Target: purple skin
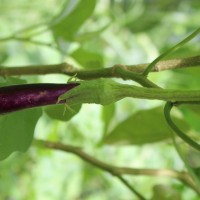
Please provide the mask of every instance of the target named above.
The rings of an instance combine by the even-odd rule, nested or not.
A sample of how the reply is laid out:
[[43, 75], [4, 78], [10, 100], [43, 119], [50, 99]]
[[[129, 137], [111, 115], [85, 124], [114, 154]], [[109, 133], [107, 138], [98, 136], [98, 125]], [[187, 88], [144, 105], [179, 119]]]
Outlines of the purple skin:
[[[26, 108], [30, 108], [40, 106], [55, 104], [58, 102], [58, 97], [68, 91], [79, 85], [79, 83], [60, 84], [56, 84], [47, 83], [43, 84], [32, 84], [14, 85], [10, 86], [0, 87], [0, 114], [4, 114], [6, 113], [24, 109]], [[65, 103], [65, 101], [62, 101], [58, 103]]]

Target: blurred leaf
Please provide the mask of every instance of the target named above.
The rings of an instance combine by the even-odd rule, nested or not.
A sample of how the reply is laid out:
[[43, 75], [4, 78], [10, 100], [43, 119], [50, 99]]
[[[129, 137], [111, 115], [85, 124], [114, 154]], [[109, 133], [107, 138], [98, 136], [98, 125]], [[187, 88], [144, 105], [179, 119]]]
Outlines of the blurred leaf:
[[152, 10], [167, 11], [176, 11], [177, 9], [177, 8], [181, 2], [183, 0], [175, 0], [177, 1], [171, 0], [166, 1], [160, 0], [145, 0], [145, 5], [147, 10]]
[[[141, 17], [140, 15], [140, 19], [139, 19], [138, 18], [132, 21], [130, 21], [124, 25], [132, 32], [135, 33], [146, 31], [153, 28], [161, 22], [160, 19], [162, 17], [160, 13], [147, 13], [145, 12]], [[139, 20], [140, 20], [140, 23], [138, 23], [138, 19]]]
[[194, 105], [190, 104], [192, 105], [184, 105], [180, 106], [180, 109], [184, 115], [184, 118], [191, 127], [192, 128], [196, 130], [200, 135], [200, 122], [199, 124], [200, 118], [200, 105]]
[[200, 116], [200, 105], [196, 104], [190, 104], [186, 105], [181, 105], [180, 109], [181, 107], [181, 111], [183, 107], [183, 109], [187, 108], [193, 112], [197, 115], [198, 115], [199, 118]]
[[142, 110], [135, 113], [128, 118], [122, 122], [105, 138], [105, 142], [111, 144], [115, 143], [136, 144], [141, 144], [150, 143], [154, 142], [161, 141], [170, 137], [170, 131], [165, 122], [161, 107], [159, 107], [149, 110]]
[[8, 53], [4, 52], [6, 51], [1, 50], [0, 53], [0, 64], [6, 61], [8, 58], [9, 57]]
[[[93, 197], [91, 197], [90, 193], [94, 193], [94, 191], [100, 190], [104, 191], [104, 188], [110, 186], [108, 179], [103, 175], [102, 171], [101, 171], [96, 168], [91, 168], [88, 164], [84, 163], [83, 162], [82, 169], [82, 187], [82, 191], [80, 197], [80, 199], [97, 199]], [[100, 198], [101, 200], [101, 197]]]
[[37, 48], [35, 51], [31, 51], [30, 53], [28, 50], [26, 54], [28, 61], [29, 59], [30, 63], [37, 65], [39, 63], [44, 63], [45, 62], [41, 53], [42, 50], [40, 51], [39, 52]]
[[190, 67], [192, 68], [187, 68], [183, 69], [175, 70], [172, 71], [172, 77], [168, 84], [170, 88], [172, 84], [173, 89], [174, 88], [187, 89], [199, 89], [199, 80], [200, 68], [198, 67]]
[[[54, 35], [56, 39], [60, 39], [60, 38], [68, 41], [73, 40], [76, 34], [85, 21], [90, 17], [94, 10], [96, 4], [96, 0], [80, 0], [73, 10], [69, 13], [67, 13], [67, 15], [59, 21], [52, 27]], [[69, 4], [65, 5], [68, 6], [68, 5]], [[63, 11], [65, 10], [64, 8]]]
[[[141, 110], [131, 116], [122, 122], [110, 133], [106, 136], [105, 141], [106, 143], [111, 144], [137, 144], [139, 145], [149, 143], [157, 142], [170, 138], [171, 134], [170, 136], [171, 131], [167, 125], [164, 118], [163, 109], [162, 107], [158, 107], [148, 110]], [[181, 120], [176, 118], [175, 120], [177, 124], [186, 129], [188, 128], [184, 121]]]
[[167, 185], [163, 185], [159, 184], [161, 185], [155, 185], [153, 189], [153, 198], [152, 196], [151, 200], [182, 200], [182, 198], [180, 192], [171, 187]]
[[111, 121], [115, 113], [115, 104], [109, 104], [111, 105], [103, 106], [102, 109], [102, 119], [104, 123], [104, 135], [106, 134], [109, 124]]
[[[33, 109], [29, 109], [3, 115], [0, 115], [0, 160], [4, 159], [9, 156], [12, 152], [17, 151], [22, 151], [22, 152], [26, 151], [31, 144], [34, 132], [35, 127], [38, 120], [42, 113], [40, 108], [37, 108]], [[0, 86], [3, 86], [17, 84], [23, 84], [27, 82], [24, 80], [12, 77], [7, 77], [9, 78], [1, 79], [0, 82]]]
[[[104, 25], [105, 26], [99, 27], [98, 26], [98, 30], [87, 32], [82, 33], [80, 34], [76, 37], [76, 41], [80, 42], [84, 41], [88, 43], [88, 42], [92, 41], [90, 40], [96, 38], [111, 25], [114, 20], [112, 18], [111, 21]], [[95, 45], [96, 43], [98, 41], [95, 41]], [[100, 42], [102, 43], [101, 40]], [[99, 39], [98, 40], [99, 42]]]
[[180, 157], [184, 163], [191, 177], [194, 182], [195, 187], [198, 192], [199, 195], [200, 193], [200, 170], [199, 163], [200, 165], [199, 159], [195, 160], [199, 153], [199, 152], [193, 149], [187, 144], [176, 139], [173, 140], [173, 141], [177, 151]]
[[71, 108], [67, 108], [65, 105], [61, 104], [62, 105], [56, 105], [46, 106], [44, 109], [45, 112], [50, 118], [55, 119], [62, 121], [68, 121], [79, 112], [81, 108], [81, 104], [72, 106], [69, 107]]
[[88, 50], [83, 48], [80, 48], [78, 49], [71, 54], [71, 58], [72, 57], [78, 62], [85, 68], [102, 68], [103, 66], [103, 55], [91, 49], [92, 50]]
[[60, 10], [59, 13], [55, 16], [53, 18], [51, 22], [52, 24], [56, 24], [62, 20], [68, 15], [69, 15], [69, 13], [73, 11], [73, 10], [76, 6], [78, 4], [79, 0], [64, 0], [63, 5], [62, 5]]
[[33, 137], [34, 131], [36, 124], [42, 113], [40, 108], [37, 108], [33, 109], [29, 109], [0, 116], [0, 160], [2, 160], [9, 156], [12, 152], [19, 151], [25, 152], [29, 147], [31, 144]]
[[[181, 156], [182, 160], [183, 160], [187, 167], [189, 172], [194, 179], [197, 185], [200, 185], [200, 152], [196, 150], [191, 147], [190, 148], [187, 144], [177, 143], [178, 152]], [[200, 193], [200, 188], [199, 191]]]
[[185, 156], [189, 165], [191, 166], [189, 167], [196, 168], [200, 168], [200, 152], [192, 148], [190, 148], [186, 151], [186, 155]]
[[[163, 21], [159, 20], [166, 16], [165, 15], [165, 14], [169, 14], [170, 12], [175, 11], [181, 2], [181, 0], [175, 1], [171, 0], [167, 1], [159, 0], [152, 0], [150, 1], [146, 0], [144, 4], [140, 7], [141, 11], [139, 12], [140, 14], [133, 15], [132, 19], [130, 21], [130, 17], [128, 18], [127, 16], [127, 21], [125, 25], [131, 32], [135, 33], [147, 31], [157, 26]], [[133, 9], [135, 9], [136, 4], [130, 1], [126, 1], [126, 9], [123, 11], [126, 13], [131, 13]], [[124, 6], [125, 5], [124, 1], [122, 1]]]
[[5, 77], [7, 78], [0, 77], [0, 87], [5, 86], [17, 84], [24, 84], [27, 82], [25, 80], [13, 77]]

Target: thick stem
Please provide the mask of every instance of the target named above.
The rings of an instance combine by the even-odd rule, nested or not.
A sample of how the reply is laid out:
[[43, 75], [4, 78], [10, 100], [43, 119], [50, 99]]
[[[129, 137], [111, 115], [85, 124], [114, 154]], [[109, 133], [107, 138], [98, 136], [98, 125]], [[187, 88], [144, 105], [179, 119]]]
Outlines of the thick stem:
[[[63, 63], [59, 64], [46, 65], [28, 66], [20, 66], [22, 67], [12, 66], [7, 67], [5, 66], [0, 66], [0, 75], [3, 76], [9, 76], [30, 75], [34, 75], [55, 74], [65, 74], [71, 76], [75, 75], [79, 78], [85, 80], [98, 78], [103, 77], [107, 78], [112, 77], [120, 77], [120, 74], [116, 73], [115, 72], [116, 67], [123, 66], [121, 65], [114, 65], [113, 67], [107, 68], [98, 69], [86, 70], [81, 70], [74, 68], [70, 64], [66, 63]], [[197, 55], [199, 56], [178, 59], [174, 59], [162, 61], [159, 61], [152, 70], [152, 72], [182, 68], [191, 67], [196, 67], [200, 66], [200, 55]], [[146, 69], [149, 64], [147, 63], [148, 64], [128, 65], [122, 65], [127, 69], [125, 70], [133, 72], [137, 73], [141, 73]]]
[[192, 102], [196, 103], [200, 102], [200, 90], [187, 90], [189, 91], [181, 90], [174, 90], [166, 89], [152, 88], [148, 88], [133, 86], [123, 84], [119, 84], [117, 90], [119, 99], [125, 98], [126, 97], [130, 97], [144, 99], [160, 100], [174, 102], [187, 102], [185, 103]]

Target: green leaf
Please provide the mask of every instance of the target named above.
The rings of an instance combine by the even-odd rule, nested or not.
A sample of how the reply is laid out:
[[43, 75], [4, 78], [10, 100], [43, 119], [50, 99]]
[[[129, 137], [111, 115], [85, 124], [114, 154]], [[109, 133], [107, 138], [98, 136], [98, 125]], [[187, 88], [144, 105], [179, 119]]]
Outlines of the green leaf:
[[152, 1], [147, 1], [143, 4], [140, 4], [140, 5], [133, 1], [127, 1], [126, 5], [125, 4], [126, 1], [121, 1], [117, 3], [123, 5], [118, 5], [121, 9], [124, 8], [123, 11], [126, 17], [124, 17], [124, 23], [125, 27], [129, 29], [131, 32], [136, 33], [143, 32], [147, 32], [152, 29], [161, 24], [163, 22], [159, 19], [162, 19], [166, 16], [164, 15], [174, 11], [175, 10], [176, 10], [180, 3], [180, 1], [176, 1], [170, 0], [166, 1], [160, 0], [156, 0], [156, 2], [152, 3]]
[[1, 64], [7, 60], [9, 56], [7, 52], [3, 51], [0, 50], [0, 64]]
[[192, 148], [188, 148], [187, 150], [186, 148], [185, 154], [184, 156], [187, 161], [188, 165], [192, 168], [199, 168], [200, 170], [200, 152]]
[[199, 105], [195, 105], [191, 104], [192, 105], [184, 105], [180, 106], [180, 109], [184, 115], [184, 118], [191, 127], [192, 128], [198, 132], [200, 135], [200, 125], [199, 120], [200, 122], [200, 114], [199, 116], [200, 111], [200, 107]]
[[[111, 131], [105, 139], [105, 142], [109, 144], [135, 144], [140, 145], [148, 143], [159, 142], [171, 137], [171, 131], [167, 125], [164, 118], [163, 109], [162, 107], [158, 107], [148, 110], [141, 110], [136, 113], [135, 113], [121, 123]], [[186, 126], [182, 120], [178, 119], [176, 119], [176, 123], [177, 122], [186, 128]]]
[[78, 4], [76, 5], [74, 9], [63, 18], [59, 21], [52, 27], [55, 38], [60, 39], [60, 38], [68, 41], [73, 40], [76, 34], [85, 21], [90, 17], [94, 10], [96, 4], [96, 0], [80, 0]]
[[103, 57], [101, 53], [97, 52], [96, 52], [93, 50], [89, 50], [82, 48], [80, 48], [78, 49], [71, 54], [71, 58], [72, 57], [85, 68], [102, 68], [103, 66]]
[[109, 104], [111, 105], [103, 106], [102, 109], [102, 119], [104, 123], [104, 135], [106, 135], [107, 130], [110, 123], [115, 113], [115, 104]]
[[[140, 17], [141, 22], [143, 23], [138, 23], [138, 21], [139, 19], [137, 18], [130, 21], [129, 20], [127, 24], [124, 25], [130, 30], [130, 31], [134, 33], [138, 33], [144, 31], [144, 32], [149, 30], [153, 28], [158, 25], [162, 21], [158, 20], [162, 17], [162, 14], [158, 12], [154, 13], [156, 12], [148, 13], [144, 12]], [[149, 17], [150, 16], [152, 17]]]
[[93, 40], [94, 38], [95, 45], [98, 43], [102, 44], [100, 45], [104, 44], [104, 40], [103, 39], [99, 37], [97, 41], [97, 37], [111, 25], [112, 25], [114, 21], [112, 18], [111, 21], [101, 27], [98, 27], [98, 29], [94, 31], [90, 31], [90, 29], [88, 32], [80, 33], [76, 38], [77, 41], [81, 43], [84, 42], [86, 42], [87, 44]]
[[69, 108], [64, 105], [60, 104], [62, 105], [57, 105], [47, 106], [44, 108], [45, 112], [50, 118], [55, 119], [62, 121], [68, 121], [79, 112], [81, 108], [81, 104], [74, 105], [69, 107]]
[[153, 198], [152, 196], [151, 200], [181, 200], [182, 198], [180, 193], [181, 192], [176, 190], [170, 186], [166, 185], [164, 185], [158, 184], [160, 185], [155, 185], [153, 189]]
[[22, 111], [8, 114], [0, 116], [0, 160], [2, 160], [9, 156], [12, 152], [19, 151], [24, 152], [28, 149], [31, 144], [33, 137], [34, 131], [36, 124], [42, 113], [40, 108], [35, 108], [37, 109], [29, 109]]
[[25, 80], [13, 77], [8, 77], [4, 78], [0, 77], [0, 87], [5, 86], [16, 84], [24, 84], [27, 82]]
[[181, 142], [178, 140], [176, 140], [175, 138], [173, 139], [174, 145], [180, 157], [184, 163], [191, 177], [194, 182], [195, 189], [200, 195], [200, 162], [199, 158], [197, 160], [197, 157], [199, 157], [199, 152], [197, 150], [193, 149], [186, 143]]
[[[199, 89], [199, 81], [200, 67], [199, 69], [200, 63], [199, 66], [195, 67], [189, 67], [188, 65], [188, 68], [184, 68], [180, 70], [173, 70], [172, 73], [171, 81], [168, 82], [168, 87], [171, 88], [181, 89], [188, 90], [192, 90]], [[197, 108], [197, 105], [196, 106]]]
[[[22, 151], [22, 152], [26, 151], [31, 144], [33, 137], [34, 131], [36, 124], [42, 113], [40, 108], [37, 108], [33, 109], [29, 109], [12, 113], [11, 113], [4, 115], [0, 115], [0, 160], [2, 160], [9, 156], [12, 152], [17, 151]], [[4, 86], [16, 84], [23, 84], [27, 82], [24, 80], [12, 77], [6, 77], [8, 78], [4, 78], [0, 79], [0, 86]]]

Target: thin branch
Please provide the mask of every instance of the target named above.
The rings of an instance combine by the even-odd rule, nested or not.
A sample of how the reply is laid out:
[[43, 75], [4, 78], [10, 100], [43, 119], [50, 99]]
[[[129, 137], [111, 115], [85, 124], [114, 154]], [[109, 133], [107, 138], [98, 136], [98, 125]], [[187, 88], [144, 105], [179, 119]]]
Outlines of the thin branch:
[[147, 200], [138, 192], [122, 177], [121, 178], [121, 174], [117, 173], [114, 168], [114, 167], [96, 159], [93, 157], [80, 150], [80, 148], [68, 145], [63, 145], [65, 144], [58, 143], [42, 140], [35, 139], [34, 142], [37, 146], [40, 146], [48, 148], [53, 149], [59, 150], [72, 153], [78, 156], [84, 160], [85, 161], [103, 170], [108, 172], [114, 176], [115, 176], [125, 184], [140, 200]]
[[[182, 68], [195, 67], [199, 67], [200, 65], [200, 55], [196, 55], [198, 56], [183, 58], [171, 59], [167, 60], [159, 61], [152, 70], [151, 72], [156, 72], [168, 70], [178, 69]], [[141, 73], [146, 69], [149, 64], [148, 62], [147, 64], [143, 64], [135, 66], [137, 67], [137, 73]]]
[[172, 52], [176, 50], [191, 40], [195, 37], [200, 33], [200, 27], [197, 29], [184, 39], [177, 44], [173, 46], [160, 55], [155, 59], [154, 58], [153, 62], [151, 62], [142, 74], [145, 76], [147, 76], [149, 72], [153, 71], [152, 70], [158, 62], [164, 58], [168, 55], [172, 53]]
[[[36, 23], [32, 25], [25, 27], [22, 28], [16, 31], [12, 34], [6, 37], [4, 37], [0, 38], [0, 42], [10, 40], [20, 35], [22, 35], [26, 33], [31, 31], [34, 32], [35, 30], [35, 33], [33, 33], [29, 34], [29, 38], [35, 36], [33, 35], [38, 35], [48, 30], [47, 23], [43, 22], [38, 22], [40, 23]], [[44, 29], [43, 30], [39, 30], [37, 29], [41, 28], [44, 27]]]
[[125, 184], [123, 185], [125, 185], [135, 194], [137, 194], [135, 195], [139, 197], [139, 199], [144, 200], [146, 199], [138, 192], [136, 192], [138, 191], [134, 189], [128, 182], [128, 181], [121, 176], [119, 176], [121, 175], [117, 176], [119, 180], [123, 183]]
[[195, 184], [190, 176], [187, 172], [179, 172], [175, 170], [161, 169], [139, 169], [124, 167], [117, 167], [103, 162], [91, 156], [84, 152], [78, 147], [76, 147], [69, 145], [53, 142], [42, 140], [35, 139], [34, 142], [36, 145], [44, 147], [51, 149], [61, 150], [62, 151], [75, 154], [83, 160], [99, 168], [112, 174], [112, 175], [116, 176], [121, 180], [118, 176], [127, 175], [136, 175], [157, 176], [164, 176], [168, 177], [175, 178], [180, 181], [187, 185], [199, 194], [200, 194], [200, 191]]
[[14, 40], [19, 41], [31, 43], [35, 45], [45, 46], [53, 48], [56, 48], [55, 45], [51, 44], [53, 43], [47, 43], [42, 41], [31, 39], [33, 38], [27, 37], [23, 37], [12, 35], [4, 38], [0, 38], [0, 42], [5, 42], [10, 40]]
[[[121, 77], [119, 76], [121, 75], [116, 73], [116, 69], [123, 66], [127, 71], [133, 72], [139, 74], [141, 74], [146, 68], [149, 64], [129, 65], [114, 65], [113, 67], [107, 68], [96, 69], [88, 70], [82, 70], [75, 68], [71, 65], [67, 63], [63, 63], [59, 64], [46, 65], [28, 66], [19, 66], [21, 67], [13, 66], [0, 66], [0, 75], [3, 76], [9, 76], [30, 75], [35, 75], [56, 74], [63, 74], [71, 76], [75, 75], [79, 78], [85, 80], [89, 79], [93, 79], [102, 77], [106, 78], [115, 77]], [[199, 56], [178, 59], [174, 59], [162, 61], [158, 62], [152, 72], [158, 72], [160, 71], [176, 69], [190, 67], [196, 67], [200, 66], [200, 55], [197, 55]]]

